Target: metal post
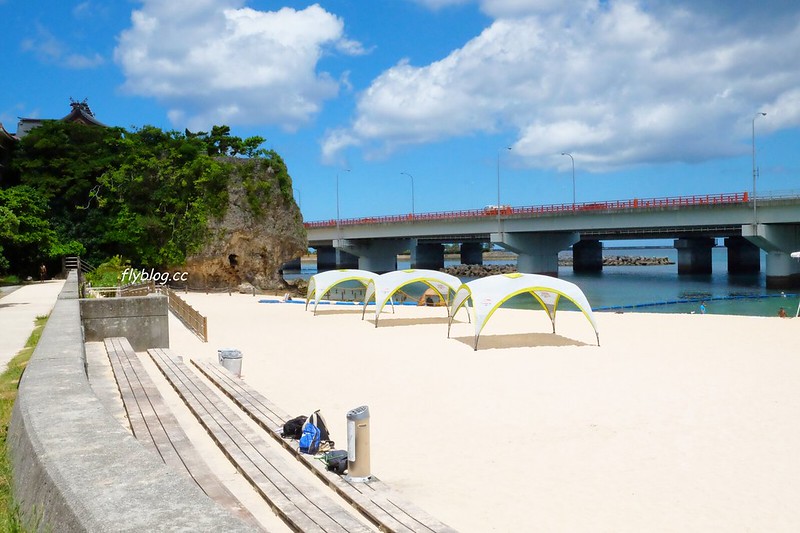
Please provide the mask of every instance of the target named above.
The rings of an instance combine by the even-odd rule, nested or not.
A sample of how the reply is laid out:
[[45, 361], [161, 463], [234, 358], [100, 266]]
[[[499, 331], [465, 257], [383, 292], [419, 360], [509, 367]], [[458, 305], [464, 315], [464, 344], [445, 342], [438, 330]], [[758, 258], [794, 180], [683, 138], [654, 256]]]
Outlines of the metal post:
[[401, 174], [407, 175], [411, 180], [411, 209], [412, 219], [414, 218], [415, 212], [415, 206], [414, 183], [414, 179], [412, 175], [406, 172], [401, 172]]
[[346, 478], [348, 481], [365, 482], [370, 480], [370, 446], [369, 423], [370, 416], [368, 406], [364, 405], [351, 410], [346, 414], [347, 422], [348, 474]]
[[574, 159], [571, 153], [566, 152], [562, 152], [561, 155], [569, 156], [572, 162], [572, 179], [573, 191], [572, 208], [574, 212], [576, 202], [576, 198], [575, 175], [575, 168]]
[[752, 118], [752, 168], [753, 190], [752, 194], [754, 218], [754, 225], [757, 224], [756, 185], [757, 174], [756, 165], [755, 135], [755, 120], [760, 116], [766, 116], [766, 112], [759, 112]]
[[[339, 208], [339, 172], [337, 172], [336, 177], [336, 218], [337, 238], [340, 242], [341, 240], [340, 213]], [[340, 263], [339, 249], [337, 246], [335, 256], [336, 267], [338, 268]], [[350, 172], [350, 169], [344, 169], [345, 172]]]
[[[497, 152], [497, 206], [496, 204], [497, 211], [498, 229], [498, 233], [501, 233], [501, 214], [500, 191], [500, 154], [502, 149], [498, 149]], [[510, 147], [506, 147], [504, 148], [510, 151], [512, 148]]]

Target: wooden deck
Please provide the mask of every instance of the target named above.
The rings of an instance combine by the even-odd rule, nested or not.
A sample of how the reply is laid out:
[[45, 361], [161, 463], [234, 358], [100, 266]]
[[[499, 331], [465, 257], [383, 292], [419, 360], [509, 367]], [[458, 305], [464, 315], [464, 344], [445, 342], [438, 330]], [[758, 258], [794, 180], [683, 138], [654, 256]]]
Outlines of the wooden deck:
[[322, 531], [331, 532], [366, 532], [372, 530], [316, 487], [308, 483], [283, 460], [283, 455], [254, 430], [235, 412], [196, 374], [181, 360], [174, 357], [169, 350], [151, 348], [148, 352], [158, 367], [218, 445], [276, 513], [292, 530], [306, 532]]
[[282, 425], [292, 417], [276, 406], [261, 394], [226, 370], [217, 365], [191, 361], [199, 370], [269, 434], [274, 439], [374, 524], [383, 531], [402, 532], [429, 532], [450, 533], [456, 531], [414, 505], [404, 501], [385, 484], [373, 476], [369, 482], [349, 482], [344, 477], [328, 471], [321, 462], [306, 454], [301, 454], [295, 440], [281, 438]]
[[257, 521], [209, 468], [199, 455], [172, 412], [167, 405], [135, 352], [126, 338], [117, 337], [104, 339], [105, 346], [134, 436], [145, 446], [157, 453], [167, 465], [176, 471], [190, 476], [205, 494], [240, 518], [253, 525], [257, 525]]

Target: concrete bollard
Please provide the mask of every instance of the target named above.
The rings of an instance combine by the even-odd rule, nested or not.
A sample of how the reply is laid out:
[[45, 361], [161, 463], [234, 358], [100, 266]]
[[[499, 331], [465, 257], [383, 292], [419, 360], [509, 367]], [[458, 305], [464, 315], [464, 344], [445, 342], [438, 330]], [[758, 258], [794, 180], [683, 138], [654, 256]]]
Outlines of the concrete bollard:
[[370, 418], [368, 406], [361, 406], [351, 410], [347, 414], [347, 440], [348, 462], [348, 473], [346, 477], [347, 481], [365, 482], [370, 480], [370, 451], [369, 418]]
[[237, 377], [241, 377], [242, 357], [242, 353], [236, 349], [219, 349], [218, 352], [219, 364], [225, 368], [230, 372]]

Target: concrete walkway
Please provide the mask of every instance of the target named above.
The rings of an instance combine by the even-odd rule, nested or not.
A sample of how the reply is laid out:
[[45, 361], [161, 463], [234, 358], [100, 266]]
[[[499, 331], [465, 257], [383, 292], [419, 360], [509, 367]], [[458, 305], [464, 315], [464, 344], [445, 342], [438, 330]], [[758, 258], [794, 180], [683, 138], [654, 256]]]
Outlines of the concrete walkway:
[[37, 316], [46, 315], [50, 313], [64, 284], [64, 280], [52, 280], [44, 282], [26, 285], [0, 298], [0, 372], [4, 371], [8, 363], [24, 346], [34, 327], [34, 321]]

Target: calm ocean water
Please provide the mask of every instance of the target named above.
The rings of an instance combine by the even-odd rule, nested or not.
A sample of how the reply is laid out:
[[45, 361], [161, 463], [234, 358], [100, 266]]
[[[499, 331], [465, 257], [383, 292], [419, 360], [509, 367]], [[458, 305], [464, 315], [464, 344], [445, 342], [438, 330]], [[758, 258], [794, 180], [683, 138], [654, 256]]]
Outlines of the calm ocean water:
[[[784, 306], [788, 315], [794, 316], [797, 311], [800, 295], [793, 291], [769, 290], [765, 288], [764, 260], [762, 256], [762, 272], [755, 275], [729, 275], [727, 271], [727, 256], [725, 247], [717, 247], [712, 250], [712, 275], [677, 276], [677, 251], [673, 248], [605, 248], [604, 255], [622, 255], [656, 257], [668, 257], [676, 264], [655, 266], [604, 267], [602, 272], [597, 274], [575, 274], [571, 267], [559, 267], [559, 277], [576, 284], [582, 289], [594, 310], [614, 312], [690, 313], [699, 311], [701, 302], [705, 302], [706, 313], [755, 316], [777, 316], [779, 309]], [[533, 305], [531, 297], [522, 295], [512, 299], [511, 305], [525, 307]], [[301, 273], [287, 274], [287, 279], [294, 277], [308, 278], [317, 271], [304, 267]], [[398, 269], [409, 268], [409, 262], [398, 262]], [[506, 264], [510, 261], [486, 261], [486, 264]], [[454, 261], [446, 261], [446, 265], [458, 264]], [[417, 289], [420, 295], [425, 286]], [[417, 292], [411, 287], [410, 294]]]

